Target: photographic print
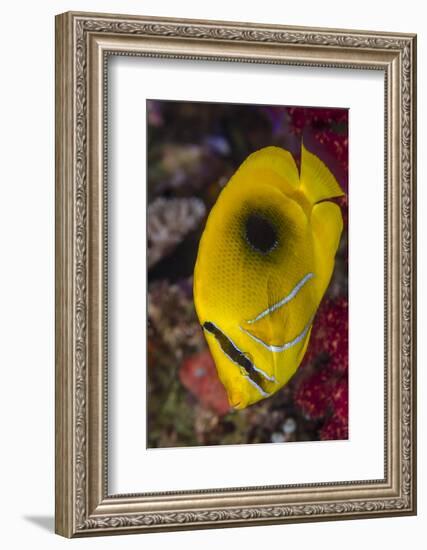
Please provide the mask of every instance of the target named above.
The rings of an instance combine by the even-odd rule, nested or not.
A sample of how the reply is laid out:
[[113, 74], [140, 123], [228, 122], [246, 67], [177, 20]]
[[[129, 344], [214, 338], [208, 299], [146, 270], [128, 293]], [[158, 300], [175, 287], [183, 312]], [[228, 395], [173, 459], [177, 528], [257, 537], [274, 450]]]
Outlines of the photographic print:
[[105, 14], [69, 12], [56, 16], [56, 92], [55, 495], [55, 531], [63, 537], [76, 537], [415, 515], [417, 510], [416, 477], [416, 34]]
[[147, 370], [147, 446], [151, 448], [260, 443], [275, 443], [348, 439], [348, 110], [341, 108], [213, 103], [147, 99], [147, 279], [148, 283]]

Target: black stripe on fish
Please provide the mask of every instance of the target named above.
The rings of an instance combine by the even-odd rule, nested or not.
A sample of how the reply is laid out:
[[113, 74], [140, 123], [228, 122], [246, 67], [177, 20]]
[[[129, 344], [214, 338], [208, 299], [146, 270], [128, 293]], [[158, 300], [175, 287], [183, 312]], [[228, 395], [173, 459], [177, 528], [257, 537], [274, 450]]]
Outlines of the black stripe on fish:
[[204, 322], [203, 328], [214, 335], [224, 353], [234, 362], [243, 368], [248, 377], [265, 391], [264, 384], [265, 380], [260, 373], [256, 371], [252, 363], [233, 343], [216, 325], [211, 322]]

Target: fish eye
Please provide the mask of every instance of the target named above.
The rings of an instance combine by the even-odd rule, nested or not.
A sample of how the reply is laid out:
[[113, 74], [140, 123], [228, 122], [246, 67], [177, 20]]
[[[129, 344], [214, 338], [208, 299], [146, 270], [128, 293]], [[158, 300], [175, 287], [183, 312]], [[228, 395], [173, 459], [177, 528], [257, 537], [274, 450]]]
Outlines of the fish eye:
[[275, 248], [278, 242], [278, 235], [277, 230], [271, 221], [262, 214], [258, 213], [252, 213], [246, 218], [245, 225], [245, 238], [249, 245], [256, 251], [266, 254]]

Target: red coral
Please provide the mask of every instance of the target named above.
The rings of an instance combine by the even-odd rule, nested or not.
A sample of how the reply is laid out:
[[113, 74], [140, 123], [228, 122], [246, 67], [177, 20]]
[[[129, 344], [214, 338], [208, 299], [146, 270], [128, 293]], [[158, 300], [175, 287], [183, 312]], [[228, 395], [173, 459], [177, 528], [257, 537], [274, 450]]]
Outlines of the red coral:
[[213, 410], [219, 415], [224, 415], [231, 409], [228, 400], [226, 392], [218, 377], [213, 359], [208, 351], [203, 351], [184, 360], [179, 372], [179, 376], [182, 384], [205, 406]]
[[324, 352], [328, 353], [330, 368], [334, 371], [341, 373], [347, 372], [348, 368], [348, 302], [346, 298], [340, 298], [332, 302], [327, 303], [325, 309], [323, 309], [320, 321], [326, 330], [326, 337], [322, 343], [322, 348]]
[[334, 412], [336, 416], [343, 424], [347, 424], [348, 420], [348, 406], [349, 402], [348, 391], [348, 381], [347, 377], [343, 377], [337, 381], [334, 390], [332, 394], [332, 400], [334, 407]]
[[325, 420], [320, 430], [320, 439], [348, 439], [348, 304], [347, 299], [339, 298], [337, 300], [325, 299], [316, 317], [308, 350], [306, 356], [306, 363], [311, 363], [311, 368], [315, 371], [302, 380], [296, 390], [295, 397], [295, 402], [301, 409], [304, 415], [313, 420]]
[[297, 133], [301, 133], [305, 126], [310, 125], [318, 132], [343, 124], [347, 124], [347, 109], [308, 108], [298, 107], [292, 107], [288, 109], [291, 120], [291, 124], [296, 134]]
[[327, 358], [331, 369], [335, 372], [344, 374], [348, 369], [348, 303], [347, 299], [342, 297], [335, 300], [325, 299], [318, 311], [313, 327], [309, 345], [306, 355], [306, 362], [312, 361], [320, 354], [327, 354]]
[[323, 426], [320, 432], [320, 436], [321, 440], [344, 440], [348, 439], [348, 427], [347, 423], [343, 423], [336, 417], [333, 414]]
[[330, 375], [327, 369], [321, 369], [308, 378], [303, 381], [298, 388], [295, 395], [295, 401], [302, 410], [305, 416], [311, 419], [315, 420], [323, 418], [327, 414], [330, 403]]
[[331, 394], [331, 408], [333, 413], [324, 424], [320, 432], [320, 438], [323, 440], [329, 440], [348, 439], [348, 381], [346, 376], [336, 382], [335, 386]]

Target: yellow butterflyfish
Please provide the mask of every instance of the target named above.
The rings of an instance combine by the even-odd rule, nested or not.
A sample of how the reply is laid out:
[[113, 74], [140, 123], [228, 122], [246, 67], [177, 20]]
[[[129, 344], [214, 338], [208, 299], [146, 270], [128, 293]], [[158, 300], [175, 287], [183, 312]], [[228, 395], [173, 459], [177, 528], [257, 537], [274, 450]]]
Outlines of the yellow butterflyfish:
[[344, 194], [334, 176], [323, 162], [302, 145], [300, 172], [290, 151], [271, 146], [252, 153], [242, 164], [224, 187], [210, 212], [200, 242], [194, 274], [194, 298], [197, 314], [216, 365], [219, 377], [226, 390], [230, 404], [234, 409], [242, 409], [275, 393], [288, 382], [299, 366], [308, 346], [313, 319], [330, 281], [343, 226], [341, 210], [337, 204], [327, 200]]

